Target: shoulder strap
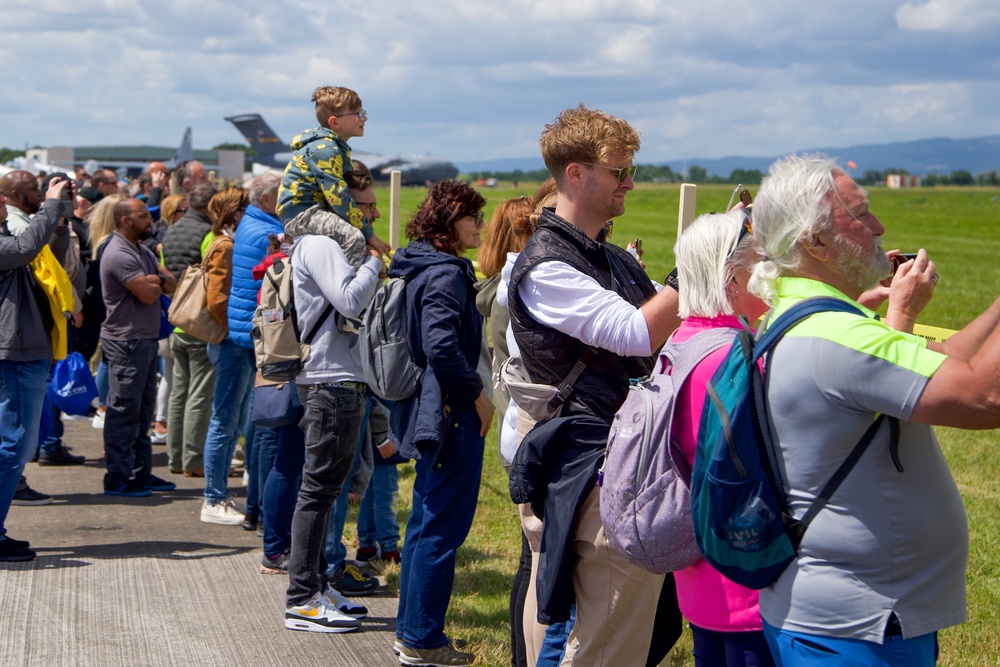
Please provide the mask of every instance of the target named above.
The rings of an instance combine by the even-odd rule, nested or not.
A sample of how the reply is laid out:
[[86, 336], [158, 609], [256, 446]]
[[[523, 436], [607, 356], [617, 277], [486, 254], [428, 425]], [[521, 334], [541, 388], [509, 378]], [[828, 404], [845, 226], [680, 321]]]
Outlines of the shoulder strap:
[[548, 407], [553, 413], [558, 411], [571, 394], [575, 383], [579, 378], [587, 367], [598, 354], [598, 350], [593, 347], [588, 347], [583, 356], [574, 365], [558, 386], [558, 393], [548, 402]]
[[779, 316], [774, 322], [770, 323], [754, 345], [754, 361], [756, 361], [774, 345], [778, 342], [789, 329], [811, 315], [821, 312], [846, 312], [864, 316], [862, 311], [857, 307], [845, 301], [831, 297], [816, 297], [801, 301], [790, 308]]
[[895, 448], [898, 443], [899, 431], [897, 418], [880, 414], [866, 430], [861, 439], [855, 446], [847, 457], [817, 496], [799, 522], [797, 533], [790, 536], [796, 549], [808, 526], [815, 517], [825, 506], [847, 476], [855, 466], [873, 440], [878, 429], [884, 421], [889, 421], [890, 425], [891, 448]]
[[[899, 427], [897, 418], [880, 414], [869, 427], [811, 504], [801, 519], [793, 519], [788, 508], [766, 417], [766, 403], [762, 375], [751, 368], [754, 420], [759, 436], [758, 441], [763, 447], [770, 480], [776, 496], [783, 507], [785, 528], [793, 546], [797, 550], [807, 528], [818, 513], [822, 510], [870, 445], [882, 423], [888, 419], [890, 426], [891, 451], [898, 449]], [[817, 297], [799, 302], [780, 316], [767, 329], [753, 347], [753, 365], [777, 343], [790, 328], [804, 319], [819, 312], [846, 312], [864, 316], [861, 310], [848, 302], [830, 297]]]
[[208, 269], [208, 261], [216, 247], [224, 240], [228, 238], [223, 233], [214, 238], [206, 250], [205, 255], [201, 263], [202, 268], [206, 270]]
[[321, 326], [334, 311], [334, 305], [328, 302], [326, 307], [320, 317], [301, 341], [302, 343], [310, 344]]

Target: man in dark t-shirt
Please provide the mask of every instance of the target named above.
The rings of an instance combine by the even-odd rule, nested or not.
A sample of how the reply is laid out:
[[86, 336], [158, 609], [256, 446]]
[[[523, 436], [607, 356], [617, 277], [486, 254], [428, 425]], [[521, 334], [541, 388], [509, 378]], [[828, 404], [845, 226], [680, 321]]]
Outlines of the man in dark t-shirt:
[[104, 481], [104, 494], [129, 497], [148, 496], [153, 491], [173, 490], [176, 485], [152, 475], [151, 445], [148, 430], [154, 412], [157, 377], [156, 368], [160, 322], [160, 298], [163, 293], [172, 293], [177, 285], [172, 272], [158, 264], [152, 252], [140, 243], [151, 234], [153, 220], [146, 206], [138, 199], [124, 199], [114, 207], [116, 230], [103, 253], [100, 262], [103, 295], [107, 314], [101, 330], [102, 347], [109, 366], [110, 391], [108, 397], [104, 436], [107, 472]]

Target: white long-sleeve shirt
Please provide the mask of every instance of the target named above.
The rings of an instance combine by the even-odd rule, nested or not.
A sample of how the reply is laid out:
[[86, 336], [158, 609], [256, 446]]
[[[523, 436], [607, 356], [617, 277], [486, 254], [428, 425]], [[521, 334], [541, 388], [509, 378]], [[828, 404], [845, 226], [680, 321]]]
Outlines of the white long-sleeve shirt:
[[621, 356], [648, 356], [652, 354], [649, 332], [643, 313], [615, 292], [604, 288], [595, 279], [560, 261], [547, 261], [534, 266], [522, 279], [518, 287], [518, 294], [532, 318], [538, 322], [568, 335], [590, 346], [609, 350]]

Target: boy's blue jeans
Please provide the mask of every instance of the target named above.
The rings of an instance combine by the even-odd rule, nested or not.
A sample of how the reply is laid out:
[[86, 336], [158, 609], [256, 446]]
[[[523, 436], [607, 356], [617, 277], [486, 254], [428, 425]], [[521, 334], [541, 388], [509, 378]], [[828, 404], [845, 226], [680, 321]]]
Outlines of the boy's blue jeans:
[[396, 513], [393, 505], [398, 489], [398, 467], [393, 464], [380, 464], [376, 462], [367, 491], [360, 505], [358, 516], [358, 539], [361, 547], [379, 546], [382, 554], [397, 550], [400, 536]]

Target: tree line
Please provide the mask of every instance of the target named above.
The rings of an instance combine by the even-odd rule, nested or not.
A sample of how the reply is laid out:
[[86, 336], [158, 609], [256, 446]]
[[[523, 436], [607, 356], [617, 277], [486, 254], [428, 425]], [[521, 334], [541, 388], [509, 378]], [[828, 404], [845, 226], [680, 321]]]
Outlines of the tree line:
[[[691, 183], [759, 185], [764, 175], [759, 169], [735, 169], [726, 177], [708, 174], [706, 169], [699, 165], [688, 166], [686, 175], [673, 171], [670, 166], [638, 165], [634, 182], [663, 183], [675, 183], [686, 182]], [[956, 170], [948, 174], [930, 174], [921, 178], [921, 186], [928, 187], [940, 185], [973, 186], [1000, 186], [1000, 178], [997, 171], [982, 172], [974, 177], [968, 170]], [[532, 170], [516, 169], [509, 171], [483, 171], [468, 175], [483, 179], [495, 178], [499, 181], [522, 182], [542, 182], [550, 176], [546, 169]], [[861, 175], [853, 175], [859, 184], [871, 186], [884, 185], [888, 174], [910, 175], [909, 170], [894, 168], [882, 170], [866, 170]]]

